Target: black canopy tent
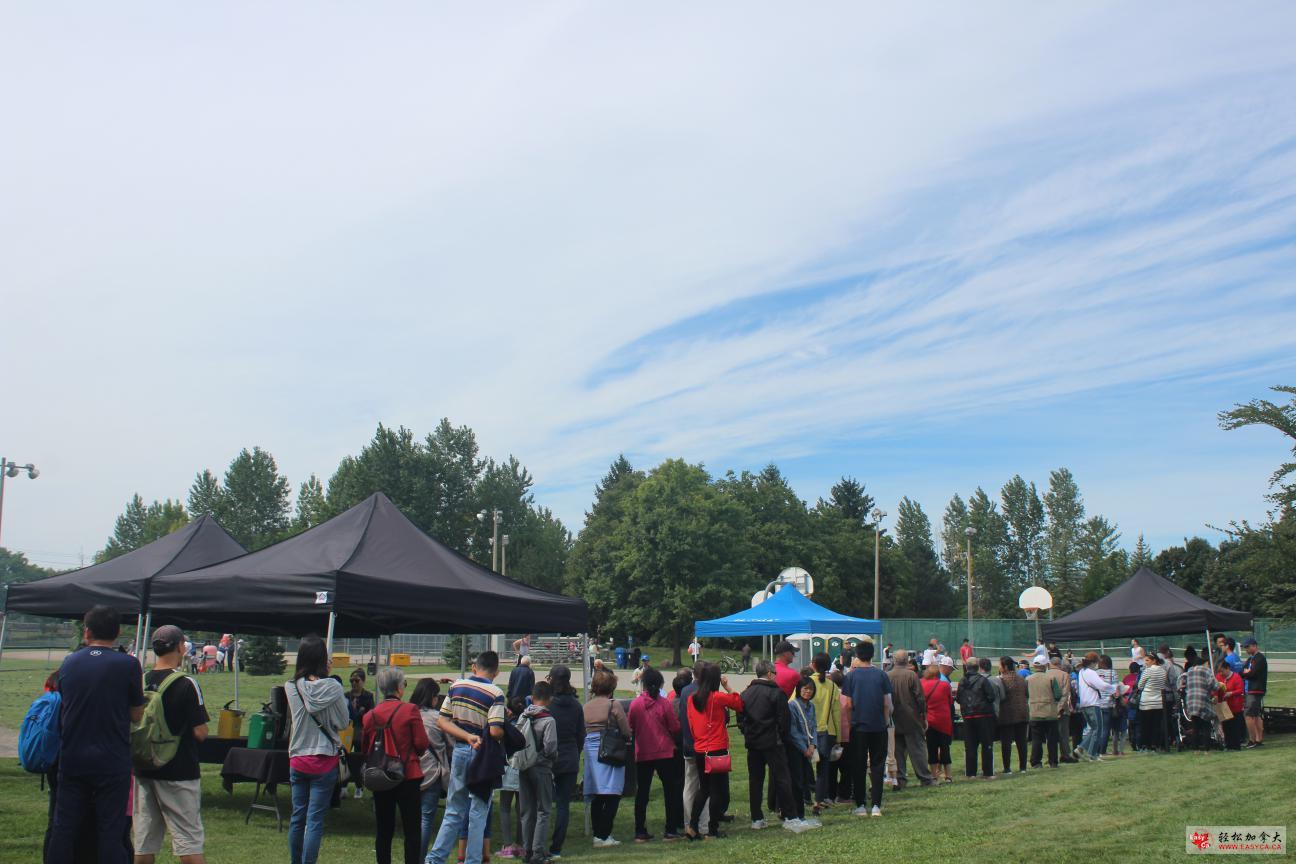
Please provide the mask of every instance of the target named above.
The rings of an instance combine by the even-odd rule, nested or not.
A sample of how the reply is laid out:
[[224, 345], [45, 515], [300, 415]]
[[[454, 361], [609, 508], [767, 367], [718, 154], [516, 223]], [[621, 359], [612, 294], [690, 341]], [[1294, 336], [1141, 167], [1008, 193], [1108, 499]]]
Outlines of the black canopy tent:
[[1044, 638], [1051, 641], [1124, 637], [1142, 634], [1171, 635], [1206, 632], [1208, 651], [1211, 631], [1253, 629], [1252, 613], [1229, 609], [1210, 603], [1144, 567], [1104, 597], [1065, 617], [1045, 623], [1042, 629]]
[[588, 611], [585, 601], [545, 592], [502, 577], [437, 542], [410, 522], [383, 493], [375, 493], [360, 504], [301, 534], [229, 562], [156, 578], [150, 592], [150, 610], [156, 619], [195, 629], [223, 630], [235, 625], [240, 633], [296, 635], [327, 629], [330, 642], [333, 636], [381, 636], [396, 633], [483, 633], [544, 631], [571, 633], [587, 633]]
[[[247, 553], [211, 515], [205, 515], [166, 536], [130, 552], [105, 562], [40, 580], [11, 585], [5, 599], [4, 612], [79, 620], [93, 605], [109, 605], [121, 612], [124, 621], [134, 618], [142, 635], [144, 615], [148, 612], [151, 586], [158, 577], [225, 562]], [[0, 650], [3, 646], [3, 633], [0, 629]]]

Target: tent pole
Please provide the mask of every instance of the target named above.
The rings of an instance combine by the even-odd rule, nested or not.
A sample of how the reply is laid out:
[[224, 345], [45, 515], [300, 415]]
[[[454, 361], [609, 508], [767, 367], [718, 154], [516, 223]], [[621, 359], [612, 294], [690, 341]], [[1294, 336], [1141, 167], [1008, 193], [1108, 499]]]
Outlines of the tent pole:
[[468, 645], [469, 635], [465, 633], [461, 635], [461, 663], [460, 678], [465, 678], [467, 674], [468, 658]]
[[237, 649], [238, 639], [237, 634], [231, 634], [231, 642], [229, 650], [233, 652], [232, 665], [234, 676], [234, 709], [238, 711], [240, 707], [239, 700], [239, 686], [240, 664], [239, 653]]
[[7, 612], [3, 611], [0, 611], [0, 661], [2, 661], [3, 655], [4, 641], [7, 629]]
[[142, 647], [144, 615], [142, 609], [137, 615], [135, 646], [135, 654], [138, 658], [142, 651]]
[[332, 656], [336, 615], [336, 611], [330, 611], [328, 619], [326, 641], [326, 649], [331, 663]]
[[592, 676], [592, 664], [590, 660], [589, 643], [589, 633], [584, 633], [582, 641], [582, 659], [583, 681], [585, 700], [588, 703], [590, 691], [590, 680]]
[[1209, 667], [1213, 676], [1214, 672], [1214, 666], [1212, 646], [1211, 632], [1208, 626], [1205, 631], [1206, 639], [1206, 648], [1208, 656]]
[[149, 610], [145, 616], [144, 620], [143, 647], [138, 654], [139, 661], [142, 668], [147, 667], [147, 656], [150, 648], [149, 635], [148, 635], [151, 628], [151, 610]]

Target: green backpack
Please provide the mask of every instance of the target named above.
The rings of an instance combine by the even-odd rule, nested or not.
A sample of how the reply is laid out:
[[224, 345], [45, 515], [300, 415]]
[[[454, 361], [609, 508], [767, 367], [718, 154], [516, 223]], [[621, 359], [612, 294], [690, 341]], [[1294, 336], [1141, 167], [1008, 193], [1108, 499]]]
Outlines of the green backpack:
[[142, 718], [131, 726], [131, 749], [134, 766], [138, 770], [150, 771], [161, 768], [174, 759], [178, 751], [180, 735], [172, 733], [166, 722], [163, 695], [177, 680], [187, 680], [187, 675], [177, 672], [170, 675], [158, 685], [144, 685], [145, 706]]

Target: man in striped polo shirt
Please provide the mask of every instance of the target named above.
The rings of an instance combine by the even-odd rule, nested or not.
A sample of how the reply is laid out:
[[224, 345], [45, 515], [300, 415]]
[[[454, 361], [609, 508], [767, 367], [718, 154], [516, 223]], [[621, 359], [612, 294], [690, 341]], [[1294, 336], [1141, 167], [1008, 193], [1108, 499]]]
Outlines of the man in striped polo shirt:
[[490, 798], [481, 799], [471, 794], [466, 782], [469, 767], [484, 735], [488, 734], [497, 740], [503, 737], [505, 718], [504, 693], [491, 682], [498, 671], [499, 660], [497, 652], [486, 651], [478, 655], [473, 665], [473, 674], [454, 683], [443, 703], [438, 721], [439, 730], [454, 741], [445, 812], [436, 840], [427, 857], [428, 864], [444, 864], [456, 845], [465, 813], [469, 819], [464, 864], [481, 864], [484, 834], [489, 814]]

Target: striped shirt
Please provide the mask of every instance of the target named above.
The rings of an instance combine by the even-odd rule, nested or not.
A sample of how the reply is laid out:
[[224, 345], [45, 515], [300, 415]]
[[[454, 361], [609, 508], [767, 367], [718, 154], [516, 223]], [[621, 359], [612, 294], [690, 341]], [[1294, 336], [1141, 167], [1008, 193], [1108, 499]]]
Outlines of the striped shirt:
[[482, 735], [487, 726], [496, 726], [502, 728], [505, 722], [505, 703], [502, 690], [486, 679], [478, 676], [470, 676], [453, 683], [440, 710], [441, 715], [449, 719], [465, 732], [475, 735]]
[[1165, 668], [1160, 665], [1149, 665], [1144, 669], [1139, 681], [1138, 688], [1140, 692], [1139, 709], [1143, 711], [1152, 710], [1161, 710], [1164, 706], [1162, 691], [1166, 685], [1167, 677]]

